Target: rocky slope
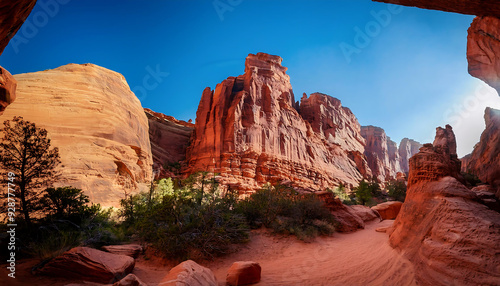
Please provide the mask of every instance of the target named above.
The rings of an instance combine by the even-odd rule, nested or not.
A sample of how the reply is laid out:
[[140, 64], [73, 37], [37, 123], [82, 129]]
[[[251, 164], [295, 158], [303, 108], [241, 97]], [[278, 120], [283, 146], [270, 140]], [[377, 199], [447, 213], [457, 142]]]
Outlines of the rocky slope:
[[408, 6], [413, 7], [417, 7], [427, 9], [437, 10], [449, 12], [454, 12], [463, 14], [483, 16], [492, 15], [500, 17], [500, 7], [497, 0], [469, 0], [465, 1], [445, 0], [372, 0], [372, 1], [389, 3]]
[[133, 94], [124, 78], [121, 74], [90, 64], [80, 65], [70, 64], [54, 69], [40, 72], [14, 75], [18, 82], [17, 99], [4, 113], [2, 120], [10, 119], [17, 115], [23, 116], [25, 120], [31, 121], [48, 130], [48, 134], [52, 141], [52, 146], [59, 148], [62, 164], [60, 165], [61, 177], [56, 185], [61, 186], [69, 185], [83, 189], [93, 203], [100, 203], [105, 206], [119, 206], [119, 200], [124, 197], [124, 192], [134, 193], [149, 186], [152, 175], [152, 167], [151, 148], [148, 135], [148, 120], [137, 97]]
[[162, 172], [164, 164], [174, 163], [186, 160], [186, 150], [189, 144], [190, 137], [194, 129], [194, 124], [175, 119], [174, 117], [155, 112], [146, 108], [144, 110], [148, 119], [149, 125], [149, 136], [151, 144], [151, 148], [154, 165], [154, 170], [157, 172]]
[[[221, 174], [221, 180], [224, 184], [233, 185], [245, 190], [254, 190], [267, 181], [289, 180], [302, 188], [316, 190], [334, 186], [341, 182], [349, 186], [355, 186], [364, 175], [359, 171], [366, 171], [366, 163], [363, 154], [363, 139], [358, 133], [359, 123], [349, 110], [341, 107], [340, 101], [321, 94], [315, 94], [301, 100], [300, 107], [296, 104], [286, 67], [281, 66], [281, 57], [261, 53], [256, 55], [250, 54], [246, 60], [244, 74], [237, 77], [230, 77], [216, 86], [215, 90], [205, 88], [198, 108], [196, 122], [191, 144], [187, 152], [187, 160], [189, 167], [185, 172], [190, 173], [200, 170], [211, 170]], [[297, 111], [297, 106], [304, 117]]]
[[480, 141], [475, 147], [472, 153], [462, 160], [462, 170], [477, 175], [480, 180], [493, 186], [497, 190], [496, 193], [497, 197], [500, 198], [500, 110], [490, 108], [486, 108], [484, 117], [486, 125], [486, 127], [481, 136]]
[[400, 250], [414, 265], [417, 281], [420, 285], [496, 285], [500, 279], [500, 258], [498, 254], [500, 250], [500, 214], [482, 203], [476, 193], [466, 188], [459, 180], [460, 161], [456, 157], [456, 141], [451, 127], [438, 128], [434, 144], [425, 144], [421, 151], [410, 159], [410, 169], [407, 196], [390, 234], [390, 244]]
[[[473, 76], [481, 79], [494, 88], [495, 88], [500, 95], [500, 18], [488, 16], [490, 17], [476, 17], [472, 23], [468, 31], [467, 53], [467, 57], [469, 65], [469, 73]], [[497, 3], [497, 7], [500, 7], [500, 4]]]

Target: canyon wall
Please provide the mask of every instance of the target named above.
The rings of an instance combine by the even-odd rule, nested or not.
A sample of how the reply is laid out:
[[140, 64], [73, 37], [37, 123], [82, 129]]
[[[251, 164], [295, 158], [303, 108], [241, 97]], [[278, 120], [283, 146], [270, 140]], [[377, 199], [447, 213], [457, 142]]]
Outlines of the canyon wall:
[[424, 144], [420, 152], [411, 158], [409, 164], [410, 168], [407, 195], [405, 201], [390, 233], [390, 244], [402, 252], [414, 265], [417, 281], [420, 285], [494, 285], [500, 281], [500, 245], [497, 240], [500, 235], [500, 213], [488, 207], [474, 191], [470, 190], [461, 183], [460, 170], [460, 163], [456, 155], [456, 142], [451, 126], [444, 128], [437, 128], [436, 138], [433, 144]]
[[485, 129], [481, 135], [479, 143], [474, 148], [473, 152], [469, 155], [462, 159], [462, 171], [471, 173], [478, 176], [479, 179], [484, 182], [489, 184], [496, 189], [496, 196], [500, 199], [500, 111], [492, 108], [486, 108], [484, 117], [486, 125]]
[[152, 175], [152, 162], [151, 147], [148, 134], [148, 121], [140, 102], [130, 89], [124, 77], [120, 74], [92, 64], [70, 64], [51, 70], [15, 75], [18, 85], [16, 101], [8, 107], [1, 120], [11, 119], [15, 116], [21, 116], [26, 120], [33, 122], [39, 127], [46, 128], [53, 147], [58, 147], [62, 162], [59, 167], [61, 175], [55, 186], [71, 186], [83, 189], [92, 202], [107, 206], [118, 206], [126, 191], [131, 194], [149, 188]]
[[289, 77], [286, 73], [287, 68], [281, 65], [282, 58], [258, 52], [257, 56], [250, 53], [246, 60], [244, 74], [237, 77], [230, 77], [216, 86], [215, 90], [205, 88], [198, 108], [194, 132], [187, 153], [188, 168], [185, 173], [207, 170], [220, 173], [222, 183], [243, 190], [251, 191], [257, 189], [266, 182], [289, 180], [297, 187], [305, 189], [316, 190], [331, 188], [341, 183], [351, 187], [356, 186], [368, 170], [364, 155], [364, 142], [359, 133], [360, 126], [356, 119], [348, 109], [343, 108], [338, 100], [322, 94], [314, 94], [307, 98], [302, 98], [300, 105], [296, 105]]
[[6, 107], [14, 101], [16, 97], [16, 92], [17, 82], [13, 76], [6, 70], [0, 66], [0, 115], [2, 115]]
[[397, 143], [390, 139], [382, 128], [374, 126], [361, 126], [361, 134], [366, 141], [365, 151], [364, 153], [367, 159], [369, 168], [371, 169], [374, 178], [376, 178], [379, 182], [383, 182], [395, 179], [398, 177], [398, 173], [402, 173], [406, 174], [409, 170], [408, 163], [409, 158], [418, 152], [421, 144], [413, 140], [406, 138], [402, 139], [398, 149]]

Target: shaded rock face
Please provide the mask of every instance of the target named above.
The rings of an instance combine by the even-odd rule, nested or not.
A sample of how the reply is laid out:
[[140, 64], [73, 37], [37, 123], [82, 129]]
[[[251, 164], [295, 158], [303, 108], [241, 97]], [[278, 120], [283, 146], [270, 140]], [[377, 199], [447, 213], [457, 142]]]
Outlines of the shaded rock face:
[[462, 159], [462, 170], [469, 172], [478, 176], [480, 180], [493, 186], [497, 190], [496, 193], [497, 197], [500, 198], [500, 110], [490, 108], [486, 108], [484, 117], [485, 119], [486, 127], [482, 134], [479, 142], [475, 147], [471, 154]]
[[17, 82], [11, 74], [6, 70], [0, 66], [0, 115], [2, 115], [6, 107], [14, 101], [16, 97], [16, 93]]
[[113, 245], [103, 246], [101, 250], [115, 254], [124, 255], [129, 256], [136, 259], [143, 250], [142, 246], [137, 244], [128, 244], [126, 245]]
[[46, 128], [53, 147], [58, 147], [62, 162], [59, 166], [61, 175], [55, 186], [71, 186], [82, 189], [92, 202], [107, 206], [118, 206], [126, 191], [131, 194], [148, 189], [152, 175], [152, 166], [151, 147], [148, 134], [148, 121], [139, 101], [130, 89], [122, 75], [104, 68], [90, 64], [80, 65], [70, 64], [53, 70], [15, 75], [18, 84], [16, 101], [4, 113], [1, 119], [11, 119], [15, 116], [21, 116], [26, 120], [33, 122], [39, 127]]
[[366, 145], [364, 153], [368, 161], [368, 165], [372, 171], [374, 177], [380, 182], [384, 182], [396, 177], [397, 172], [401, 172], [399, 153], [396, 143], [391, 140], [390, 139], [382, 128], [373, 126], [361, 126], [361, 134], [366, 141]]
[[181, 263], [170, 270], [168, 274], [160, 283], [161, 286], [166, 286], [188, 285], [193, 286], [217, 286], [218, 284], [217, 280], [215, 276], [211, 270], [202, 266], [191, 260], [188, 260]]
[[408, 173], [409, 171], [409, 159], [414, 155], [419, 152], [419, 150], [423, 145], [420, 143], [414, 140], [406, 138], [403, 138], [401, 142], [400, 143], [398, 152], [399, 154], [400, 165], [402, 173]]
[[128, 256], [114, 254], [86, 247], [75, 247], [50, 261], [37, 271], [37, 274], [55, 276], [71, 279], [75, 279], [103, 283], [112, 283], [119, 280], [124, 277], [132, 271], [135, 265], [134, 259]]
[[182, 161], [186, 159], [186, 150], [189, 144], [190, 138], [194, 128], [194, 124], [175, 119], [174, 117], [155, 112], [146, 108], [145, 111], [149, 124], [149, 136], [151, 144], [151, 148], [155, 170], [161, 169], [164, 164], [172, 163]]
[[377, 0], [372, 1], [389, 3], [427, 9], [437, 10], [449, 12], [454, 12], [463, 14], [483, 16], [491, 15], [495, 16], [500, 17], [500, 7], [497, 0], [468, 0], [464, 1], [448, 0]]
[[436, 137], [433, 144], [424, 144], [419, 153], [410, 158], [409, 163], [410, 169], [408, 179], [408, 187], [419, 182], [425, 182], [436, 181], [442, 177], [451, 176], [460, 180], [463, 180], [460, 174], [461, 166], [461, 162], [458, 158], [456, 152], [456, 141], [455, 136], [450, 125], [446, 125], [446, 128], [437, 127], [436, 132]]
[[423, 285], [496, 285], [500, 279], [500, 246], [499, 242], [500, 232], [500, 214], [482, 203], [475, 192], [470, 190], [457, 180], [457, 171], [460, 167], [457, 161], [453, 133], [450, 126], [438, 129], [434, 144], [425, 144], [421, 151], [410, 159], [410, 177], [406, 199], [390, 233], [390, 244], [401, 251], [414, 265], [418, 284]]
[[1, 54], [9, 42], [19, 29], [29, 15], [36, 3], [36, 0], [19, 0], [15, 1], [1, 1], [0, 4], [0, 54]]
[[355, 209], [345, 205], [330, 192], [326, 191], [321, 191], [314, 194], [325, 203], [325, 207], [327, 207], [335, 218], [338, 224], [335, 229], [340, 232], [352, 232], [356, 231], [365, 227], [365, 217], [367, 221], [371, 220], [370, 216], [365, 210], [361, 209]]
[[[184, 172], [191, 173], [198, 171], [214, 171], [221, 174], [221, 183], [243, 190], [252, 191], [258, 189], [263, 183], [289, 180], [296, 183], [296, 187], [315, 190], [322, 189], [343, 183], [349, 186], [355, 186], [364, 177], [360, 170], [364, 164], [362, 152], [363, 140], [356, 133], [360, 125], [350, 111], [341, 107], [339, 101], [325, 95], [315, 94], [308, 99], [304, 98], [299, 107], [306, 120], [297, 111], [290, 81], [280, 57], [259, 53], [255, 55], [251, 54], [246, 59], [244, 75], [236, 77], [230, 77], [217, 85], [214, 91], [209, 88], [204, 90], [197, 113], [195, 128], [187, 154], [188, 169]], [[319, 110], [324, 117], [314, 117], [314, 110]], [[345, 151], [342, 146], [349, 148]]]
[[395, 219], [399, 213], [402, 205], [404, 203], [397, 201], [392, 201], [388, 202], [385, 202], [377, 205], [371, 208], [371, 209], [376, 211], [380, 214], [381, 218], [385, 220], [385, 219], [390, 220]]
[[[469, 73], [473, 76], [479, 78], [497, 90], [500, 95], [500, 18], [488, 16], [489, 17], [476, 17], [473, 21], [468, 31], [467, 53], [467, 57], [469, 65]], [[496, 6], [500, 7], [497, 1]]]
[[261, 278], [261, 267], [259, 263], [250, 261], [239, 261], [232, 264], [228, 271], [226, 278], [226, 284], [233, 286], [254, 284], [260, 282]]

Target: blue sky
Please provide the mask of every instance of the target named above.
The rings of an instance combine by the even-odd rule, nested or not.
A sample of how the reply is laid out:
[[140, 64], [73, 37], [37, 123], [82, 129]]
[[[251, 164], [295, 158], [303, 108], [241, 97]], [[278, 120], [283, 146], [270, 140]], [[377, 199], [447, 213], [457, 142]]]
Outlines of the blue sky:
[[[117, 1], [39, 0], [28, 20], [0, 57], [0, 64], [14, 74], [55, 68], [70, 63], [93, 63], [122, 73], [145, 107], [185, 120], [194, 119], [201, 94], [205, 86], [213, 87], [229, 76], [243, 74], [245, 57], [250, 53], [264, 52], [281, 56], [290, 76], [296, 99], [300, 98], [303, 93], [322, 92], [338, 98], [353, 111], [362, 125], [375, 125], [384, 128], [389, 136], [398, 142], [405, 136], [424, 142], [432, 142], [436, 127], [451, 123], [457, 133], [459, 156], [471, 151], [484, 127], [482, 116], [485, 105], [500, 108], [500, 98], [480, 81], [467, 74], [466, 47], [467, 30], [474, 16], [470, 16], [375, 3], [368, 0], [303, 1], [241, 0], [209, 0]], [[144, 79], [152, 73], [156, 74], [156, 80], [149, 78], [145, 86]]]

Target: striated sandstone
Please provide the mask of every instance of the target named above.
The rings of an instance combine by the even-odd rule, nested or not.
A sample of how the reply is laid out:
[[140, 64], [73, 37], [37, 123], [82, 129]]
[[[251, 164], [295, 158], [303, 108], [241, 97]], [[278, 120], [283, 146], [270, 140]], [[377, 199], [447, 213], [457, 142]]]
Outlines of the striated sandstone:
[[387, 0], [372, 0], [378, 2], [382, 2], [426, 9], [438, 10], [442, 11], [459, 13], [471, 15], [486, 16], [490, 15], [500, 17], [500, 5], [498, 4], [498, 0], [463, 0], [459, 1], [453, 0]]
[[496, 285], [500, 279], [500, 218], [500, 214], [482, 203], [477, 194], [470, 190], [456, 179], [461, 179], [459, 173], [460, 163], [456, 157], [456, 146], [452, 129], [448, 125], [446, 129], [438, 128], [434, 144], [425, 144], [421, 151], [410, 159], [410, 175], [406, 199], [390, 233], [390, 244], [400, 250], [414, 265], [418, 284], [423, 285]]
[[462, 170], [477, 175], [480, 180], [493, 186], [497, 190], [496, 193], [497, 197], [500, 198], [500, 110], [487, 107], [485, 111], [484, 120], [485, 118], [486, 127], [482, 134], [479, 142], [474, 148], [473, 152], [462, 160], [463, 165]]
[[136, 259], [143, 250], [143, 246], [136, 244], [128, 244], [126, 245], [112, 245], [104, 246], [103, 245], [102, 250], [110, 253], [129, 256]]
[[[215, 90], [205, 89], [199, 104], [192, 142], [187, 151], [188, 168], [185, 173], [208, 170], [220, 173], [221, 183], [245, 191], [254, 191], [266, 182], [273, 182], [287, 180], [294, 182], [296, 187], [315, 190], [325, 189], [343, 183], [348, 186], [356, 186], [363, 176], [360, 171], [364, 164], [362, 138], [356, 134], [359, 124], [353, 115], [341, 106], [339, 101], [325, 95], [317, 94], [310, 99], [303, 99], [299, 108], [305, 115], [306, 120], [299, 114], [288, 75], [280, 57], [261, 53], [256, 55], [250, 54], [246, 60], [244, 74], [237, 77], [230, 77], [216, 86]], [[312, 118], [309, 111], [321, 110], [323, 118]], [[342, 146], [350, 149], [345, 151]]]
[[396, 143], [391, 140], [390, 139], [382, 128], [373, 126], [361, 126], [361, 134], [366, 141], [366, 145], [364, 153], [368, 161], [368, 165], [372, 171], [374, 177], [380, 182], [384, 182], [396, 178], [398, 172], [402, 172], [400, 165], [399, 152]]
[[17, 82], [13, 76], [6, 70], [0, 66], [0, 115], [2, 115], [6, 107], [14, 101], [16, 97], [16, 92]]
[[119, 280], [134, 270], [135, 263], [134, 259], [128, 256], [114, 254], [86, 247], [76, 247], [51, 260], [40, 269], [36, 270], [36, 274], [63, 277], [70, 279], [74, 279], [104, 283], [112, 283]]
[[468, 70], [471, 75], [484, 81], [492, 87], [494, 87], [500, 95], [500, 18], [494, 17], [476, 17], [468, 30], [467, 53], [467, 58], [469, 65]]
[[47, 130], [53, 146], [59, 148], [62, 163], [59, 167], [61, 174], [55, 186], [71, 186], [82, 189], [92, 202], [107, 206], [118, 206], [126, 191], [132, 194], [148, 188], [152, 178], [152, 167], [151, 148], [148, 133], [148, 122], [140, 102], [130, 89], [122, 74], [91, 64], [80, 65], [70, 64], [56, 69], [33, 73], [15, 75], [18, 84], [16, 101], [5, 112], [1, 119], [11, 119], [16, 115], [23, 116], [25, 120], [33, 122]]
[[319, 199], [323, 201], [334, 217], [338, 224], [335, 229], [340, 232], [353, 232], [359, 229], [363, 229], [365, 226], [364, 220], [368, 221], [371, 220], [368, 212], [363, 210], [363, 208], [359, 209], [353, 208], [349, 206], [344, 205], [339, 199], [335, 198], [334, 194], [330, 192], [326, 191], [322, 191], [314, 193]]
[[29, 15], [36, 3], [36, 0], [18, 0], [14, 1], [0, 1], [0, 56], [12, 38], [20, 28]]
[[186, 150], [189, 144], [191, 135], [194, 129], [194, 124], [175, 119], [174, 117], [155, 112], [146, 108], [144, 110], [147, 116], [149, 123], [149, 134], [154, 165], [154, 169], [158, 172], [162, 171], [165, 164], [173, 163], [185, 160], [186, 158]]
[[167, 276], [165, 276], [159, 284], [163, 286], [177, 286], [181, 285], [190, 286], [217, 286], [218, 284], [217, 280], [213, 272], [209, 269], [200, 265], [190, 259], [181, 263], [170, 270]]

